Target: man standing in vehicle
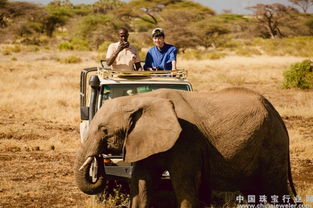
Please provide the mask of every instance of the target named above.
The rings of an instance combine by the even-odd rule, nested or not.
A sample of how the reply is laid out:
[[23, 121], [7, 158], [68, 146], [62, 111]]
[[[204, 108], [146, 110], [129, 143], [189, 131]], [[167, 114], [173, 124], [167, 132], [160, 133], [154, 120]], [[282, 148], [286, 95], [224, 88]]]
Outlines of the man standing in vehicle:
[[127, 29], [125, 28], [120, 28], [118, 32], [119, 42], [113, 43], [110, 44], [107, 51], [106, 57], [106, 61], [107, 65], [112, 67], [112, 70], [124, 71], [137, 70], [142, 70], [140, 63], [140, 59], [137, 48], [133, 45], [129, 44], [128, 39], [129, 34]]
[[157, 28], [152, 31], [152, 38], [155, 45], [154, 47], [150, 48], [148, 52], [147, 53], [144, 68], [146, 70], [176, 70], [176, 64], [177, 48], [173, 45], [172, 45], [165, 43], [165, 36], [164, 32], [162, 28]]

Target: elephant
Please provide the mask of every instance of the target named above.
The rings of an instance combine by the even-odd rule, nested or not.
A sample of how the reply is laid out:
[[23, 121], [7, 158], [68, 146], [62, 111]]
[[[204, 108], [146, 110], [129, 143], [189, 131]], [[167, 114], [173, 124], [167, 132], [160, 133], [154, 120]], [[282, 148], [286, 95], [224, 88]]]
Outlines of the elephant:
[[107, 154], [118, 153], [123, 154], [124, 161], [134, 164], [130, 184], [130, 201], [131, 207], [153, 207], [155, 203], [156, 185], [160, 180], [163, 171], [168, 170], [178, 207], [184, 208], [205, 206], [212, 203], [212, 191], [239, 191], [245, 195], [296, 195], [291, 175], [288, 132], [282, 119], [271, 103], [261, 94], [246, 88], [235, 87], [213, 92], [191, 92], [169, 89], [160, 89], [149, 92], [105, 101], [91, 122], [87, 137], [80, 149], [77, 156], [74, 171], [77, 184], [82, 191], [89, 194], [95, 194], [103, 190], [104, 174], [99, 174], [98, 182], [92, 183], [87, 178], [88, 170], [92, 160], [96, 159], [100, 163], [99, 155], [103, 153]]

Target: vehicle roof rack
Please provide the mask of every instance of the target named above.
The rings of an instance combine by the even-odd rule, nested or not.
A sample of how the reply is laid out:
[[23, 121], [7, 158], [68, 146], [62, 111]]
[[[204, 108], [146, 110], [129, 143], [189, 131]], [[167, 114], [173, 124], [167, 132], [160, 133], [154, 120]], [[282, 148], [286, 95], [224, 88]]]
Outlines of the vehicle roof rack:
[[174, 70], [162, 71], [115, 71], [110, 69], [99, 67], [97, 72], [100, 79], [111, 79], [115, 80], [126, 79], [164, 79], [173, 78], [180, 79], [184, 80], [187, 79], [187, 71], [183, 69]]

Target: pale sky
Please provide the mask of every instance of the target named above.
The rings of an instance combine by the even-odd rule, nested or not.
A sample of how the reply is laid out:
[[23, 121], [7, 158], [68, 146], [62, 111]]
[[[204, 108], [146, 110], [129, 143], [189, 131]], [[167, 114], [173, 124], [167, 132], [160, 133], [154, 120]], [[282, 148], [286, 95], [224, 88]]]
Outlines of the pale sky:
[[[288, 0], [195, 0], [193, 1], [198, 2], [212, 9], [218, 13], [222, 13], [224, 9], [230, 10], [234, 13], [240, 14], [244, 14], [251, 13], [250, 11], [245, 9], [246, 7], [253, 6], [259, 3], [266, 4], [279, 3], [288, 5], [289, 4]], [[71, 0], [72, 3], [75, 4], [83, 3], [88, 4], [96, 2], [96, 0]], [[49, 0], [19, 0], [22, 1], [34, 2], [37, 3], [46, 4], [51, 1]], [[126, 1], [130, 1], [128, 0], [123, 0]]]

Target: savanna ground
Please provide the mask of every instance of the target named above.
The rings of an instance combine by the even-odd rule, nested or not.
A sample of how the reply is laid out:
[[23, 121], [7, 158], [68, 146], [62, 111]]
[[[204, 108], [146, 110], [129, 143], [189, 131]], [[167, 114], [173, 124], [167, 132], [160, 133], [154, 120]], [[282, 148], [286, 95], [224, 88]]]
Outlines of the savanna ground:
[[[90, 197], [79, 191], [75, 184], [72, 169], [75, 153], [79, 145], [79, 80], [80, 70], [86, 67], [98, 66], [96, 60], [99, 55], [95, 52], [63, 52], [48, 50], [40, 50], [39, 52], [31, 51], [24, 51], [11, 55], [0, 54], [0, 93], [0, 165], [0, 207], [91, 207]], [[193, 84], [195, 91], [212, 91], [231, 86], [237, 86], [246, 87], [258, 91], [270, 100], [279, 112], [286, 123], [290, 136], [291, 161], [293, 178], [299, 195], [304, 199], [308, 195], [313, 195], [313, 90], [281, 89], [282, 72], [291, 64], [305, 59], [298, 57], [279, 57], [257, 56], [255, 57], [228, 57], [217, 60], [192, 60], [186, 61], [178, 59], [178, 67], [187, 69], [189, 73], [189, 79]], [[82, 62], [75, 64], [63, 64], [55, 60], [62, 59], [71, 55], [81, 57]]]

